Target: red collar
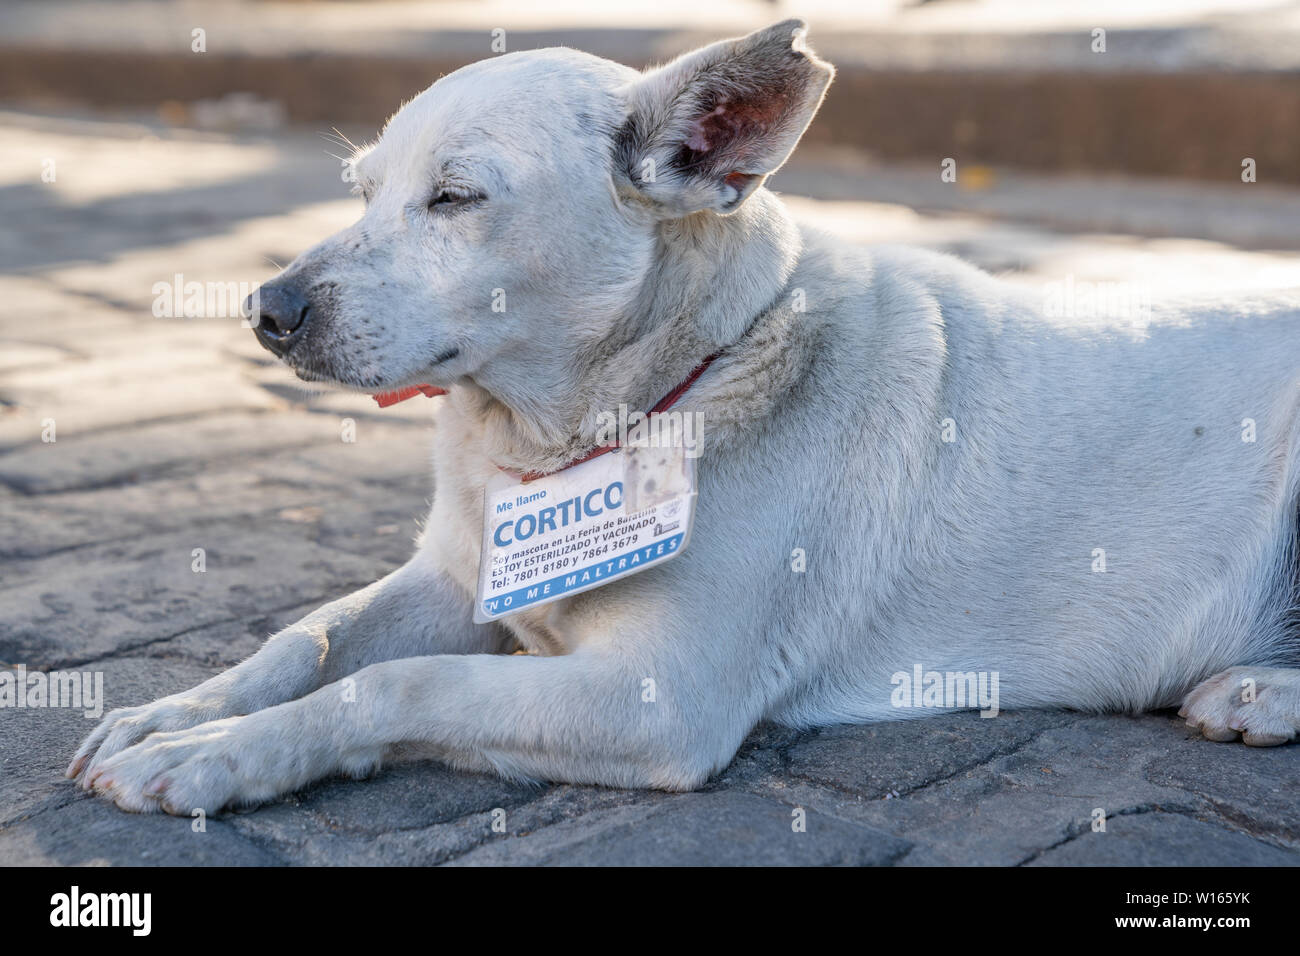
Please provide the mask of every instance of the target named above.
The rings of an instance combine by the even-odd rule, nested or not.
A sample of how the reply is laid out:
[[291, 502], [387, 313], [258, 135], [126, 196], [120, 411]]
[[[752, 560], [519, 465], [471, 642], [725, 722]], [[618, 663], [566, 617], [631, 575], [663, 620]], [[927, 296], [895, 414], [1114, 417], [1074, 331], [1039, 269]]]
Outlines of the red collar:
[[[652, 407], [647, 416], [662, 413], [674, 405], [719, 356], [722, 352], [715, 352], [707, 357], [689, 373], [686, 378]], [[563, 471], [601, 456], [619, 447], [619, 443], [616, 441], [611, 444], [595, 448], [586, 454], [550, 472], [531, 471], [520, 476], [521, 482], [526, 483]], [[502, 471], [508, 470], [497, 466]]]
[[[654, 415], [665, 411], [674, 405], [719, 356], [721, 352], [715, 352], [707, 357], [689, 373], [684, 380], [652, 407], [648, 415]], [[381, 408], [393, 405], [422, 393], [429, 397], [446, 394], [448, 390], [425, 384], [372, 395]], [[612, 451], [620, 445], [616, 442], [597, 448], [551, 472], [532, 471], [522, 475], [520, 480], [525, 483], [568, 469]]]

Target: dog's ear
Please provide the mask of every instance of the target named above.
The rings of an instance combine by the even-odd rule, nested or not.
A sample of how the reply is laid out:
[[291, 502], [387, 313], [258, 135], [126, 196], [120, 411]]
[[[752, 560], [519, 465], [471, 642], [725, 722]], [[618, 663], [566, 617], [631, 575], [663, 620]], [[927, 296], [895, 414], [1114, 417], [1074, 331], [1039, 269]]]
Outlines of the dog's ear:
[[644, 74], [628, 90], [629, 116], [617, 135], [615, 165], [630, 186], [655, 203], [667, 216], [680, 216], [703, 210], [731, 213], [788, 158], [813, 117], [835, 72], [831, 65], [819, 59], [805, 44], [806, 25], [794, 18], [736, 39], [715, 43]]

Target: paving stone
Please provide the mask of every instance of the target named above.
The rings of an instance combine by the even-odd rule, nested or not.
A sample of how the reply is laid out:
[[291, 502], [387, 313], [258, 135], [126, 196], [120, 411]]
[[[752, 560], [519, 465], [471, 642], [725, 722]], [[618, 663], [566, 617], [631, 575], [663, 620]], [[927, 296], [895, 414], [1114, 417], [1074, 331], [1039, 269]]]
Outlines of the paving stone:
[[[82, 793], [62, 775], [83, 739], [96, 727], [99, 718], [85, 715], [85, 708], [43, 707], [7, 708], [0, 708], [0, 828], [40, 808], [66, 804]], [[217, 671], [187, 662], [142, 662], [127, 660], [110, 660], [77, 670], [101, 674], [103, 698], [99, 703], [103, 714], [118, 707], [135, 706], [199, 684]]]
[[247, 866], [280, 864], [286, 861], [238, 833], [228, 822], [220, 819], [206, 819], [204, 832], [195, 832], [193, 820], [160, 814], [127, 814], [105, 800], [87, 795], [66, 806], [50, 809], [0, 831], [0, 859], [13, 866], [55, 865], [60, 866], [183, 866], [206, 865]]
[[483, 846], [500, 844], [561, 824], [588, 819], [591, 814], [615, 808], [667, 806], [677, 796], [661, 792], [564, 785], [535, 786], [510, 783], [494, 776], [454, 771], [438, 761], [414, 759], [408, 753], [367, 781], [328, 780], [255, 811], [224, 817], [242, 833], [296, 861], [314, 865], [439, 865]]
[[58, 349], [74, 357], [87, 358], [103, 347], [120, 348], [138, 328], [138, 323], [119, 309], [63, 287], [45, 275], [23, 276], [8, 274], [3, 279], [6, 308], [0, 312], [0, 332], [5, 340]]
[[[1090, 829], [1093, 811], [1099, 808], [1108, 816], [1152, 812], [1200, 815], [1226, 829], [1242, 829], [1199, 793], [1150, 779], [1149, 768], [1189, 759], [1188, 753], [1214, 751], [1221, 745], [1191, 738], [1181, 730], [1181, 722], [1157, 714], [1140, 717], [1077, 717], [1068, 724], [1048, 727], [1006, 752], [951, 776], [942, 776], [898, 797], [867, 788], [820, 785], [781, 770], [745, 784], [750, 789], [861, 821], [914, 842], [914, 847], [901, 862], [906, 865], [1014, 865], [1035, 860], [1043, 851]], [[918, 720], [943, 741], [960, 714]], [[1300, 762], [1300, 750], [1281, 748], [1273, 752], [1278, 763]], [[1251, 772], [1266, 778], [1279, 776], [1279, 767], [1261, 762]], [[1244, 801], [1235, 811], [1247, 821], [1261, 811]], [[1220, 865], [1232, 865], [1226, 855]]]
[[308, 485], [267, 475], [267, 468], [218, 471], [86, 491], [63, 492], [22, 498], [0, 512], [0, 557], [28, 560], [76, 548], [84, 548], [125, 539], [184, 530], [195, 531], [218, 522], [230, 524], [275, 518], [282, 511], [294, 516], [312, 508], [351, 507], [340, 502], [341, 489], [322, 481]]
[[8, 371], [47, 367], [69, 358], [70, 353], [63, 349], [53, 346], [38, 344], [29, 344], [21, 341], [9, 340], [0, 340], [0, 371]]
[[116, 427], [239, 409], [270, 410], [285, 404], [244, 378], [238, 369], [219, 362], [216, 353], [192, 349], [188, 355], [171, 350], [161, 355], [137, 355], [128, 360], [65, 363], [9, 375], [0, 395], [10, 407], [0, 423], [0, 449], [42, 441], [47, 422], [53, 421], [58, 439], [63, 442], [72, 437]]
[[1225, 822], [1271, 841], [1281, 842], [1300, 849], [1300, 816], [1295, 801], [1300, 791], [1300, 746], [1294, 745], [1272, 748], [1251, 748], [1236, 742], [1218, 744], [1206, 741], [1184, 725], [1182, 719], [1170, 718], [1150, 718], [1156, 730], [1144, 774], [1151, 783], [1182, 789], [1207, 800]]
[[[322, 865], [370, 865], [388, 863], [437, 863], [486, 839], [491, 833], [491, 811], [498, 808], [505, 812], [542, 794], [542, 788], [513, 784], [495, 776], [457, 772], [437, 762], [421, 761], [387, 767], [368, 781], [337, 779], [323, 782], [258, 811], [226, 817], [237, 831], [292, 858]], [[447, 828], [438, 826], [473, 816], [482, 824]]]
[[313, 600], [300, 605], [188, 630], [170, 639], [152, 642], [114, 656], [113, 661], [135, 661], [146, 659], [187, 661], [205, 667], [224, 670], [255, 654], [270, 636], [301, 619], [321, 606], [325, 600]]
[[559, 824], [582, 822], [596, 814], [619, 808], [649, 808], [669, 805], [677, 796], [657, 791], [636, 791], [587, 786], [560, 785], [547, 788], [536, 799], [518, 806], [471, 814], [453, 822], [417, 831], [384, 834], [376, 840], [376, 860], [433, 865], [451, 862], [479, 848], [495, 847], [510, 856], [509, 843], [518, 837], [527, 837]]
[[432, 446], [432, 431], [428, 424], [416, 425], [370, 422], [357, 422], [355, 443], [334, 442], [293, 449], [268, 462], [267, 472], [304, 483], [347, 483], [351, 486], [366, 484], [390, 487], [401, 486], [430, 499], [433, 489], [431, 450]]
[[792, 806], [733, 790], [675, 795], [656, 805], [624, 807], [588, 814], [573, 822], [555, 825], [532, 835], [486, 845], [454, 861], [455, 865], [552, 864], [578, 865], [713, 866], [744, 865], [879, 865], [892, 863], [907, 852], [909, 843], [883, 832], [812, 811], [806, 813], [806, 832], [794, 832]]
[[37, 440], [0, 456], [0, 481], [20, 491], [32, 494], [91, 488], [173, 474], [194, 474], [218, 462], [228, 466], [232, 459], [252, 460], [263, 453], [288, 447], [339, 441], [339, 423], [322, 417], [298, 413], [270, 413], [259, 415], [229, 413], [56, 440], [50, 444]]
[[412, 552], [412, 539], [428, 510], [432, 484], [421, 442], [406, 436], [357, 444], [338, 443], [304, 451], [304, 458], [292, 450], [265, 455], [243, 467], [213, 467], [191, 474], [96, 489], [17, 497], [7, 488], [12, 506], [0, 508], [0, 558], [32, 558], [108, 542], [181, 530], [201, 532], [212, 524], [270, 527], [332, 547], [404, 561]]
[[[373, 581], [388, 567], [382, 562], [329, 549], [265, 530], [209, 528], [199, 533], [193, 531], [116, 543], [46, 557], [20, 566], [22, 580], [0, 590], [0, 662], [46, 667], [91, 660], [222, 621], [229, 621], [339, 596]], [[191, 556], [194, 548], [205, 548], [206, 572], [195, 573]]]
[[[227, 817], [240, 832], [298, 862], [314, 865], [439, 865], [485, 845], [498, 843], [612, 807], [646, 805], [670, 799], [669, 794], [562, 785], [541, 787], [515, 785], [489, 776], [456, 772], [437, 762], [424, 760], [394, 764], [369, 781], [329, 780], [253, 812]], [[410, 801], [415, 811], [404, 813], [405, 801]]]
[[539, 787], [510, 783], [499, 776], [455, 771], [438, 762], [420, 761], [386, 768], [363, 786], [352, 780], [329, 781], [313, 787], [294, 798], [294, 806], [321, 818], [331, 828], [371, 835], [398, 829], [425, 827], [496, 808], [509, 808], [536, 798], [542, 792]]
[[789, 748], [787, 769], [791, 775], [858, 793], [869, 799], [895, 792], [903, 793], [987, 761], [997, 755], [1019, 747], [1045, 730], [1066, 724], [1074, 719], [1071, 715], [1049, 711], [1004, 712], [993, 718], [980, 718], [975, 711], [945, 716], [940, 724], [930, 717], [882, 723], [828, 728]]
[[1026, 865], [1033, 866], [1158, 866], [1163, 867], [1300, 866], [1300, 854], [1275, 847], [1244, 834], [1224, 829], [1215, 823], [1175, 814], [1147, 813], [1109, 818], [1104, 832], [1085, 831], [1064, 843], [1048, 850]]

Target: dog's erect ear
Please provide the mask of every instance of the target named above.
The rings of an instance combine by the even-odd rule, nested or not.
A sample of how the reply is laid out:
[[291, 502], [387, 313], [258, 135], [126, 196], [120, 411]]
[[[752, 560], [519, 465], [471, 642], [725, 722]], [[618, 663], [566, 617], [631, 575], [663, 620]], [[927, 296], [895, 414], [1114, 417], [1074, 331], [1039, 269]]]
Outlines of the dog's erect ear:
[[680, 216], [707, 209], [723, 213], [732, 212], [786, 160], [811, 121], [835, 72], [831, 65], [817, 58], [805, 44], [805, 23], [791, 19], [740, 38], [712, 44], [644, 74], [628, 91], [629, 116], [618, 134], [615, 153], [616, 166], [634, 188], [657, 204], [667, 216]]

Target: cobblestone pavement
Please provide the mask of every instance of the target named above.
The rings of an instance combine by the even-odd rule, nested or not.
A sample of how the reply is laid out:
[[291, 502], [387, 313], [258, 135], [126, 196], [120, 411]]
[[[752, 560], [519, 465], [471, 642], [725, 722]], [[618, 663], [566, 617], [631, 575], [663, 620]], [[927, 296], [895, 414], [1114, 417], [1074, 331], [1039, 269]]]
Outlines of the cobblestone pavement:
[[[4, 309], [0, 316], [0, 663], [102, 672], [107, 709], [184, 689], [253, 652], [267, 635], [324, 602], [369, 582], [404, 561], [429, 495], [425, 400], [380, 411], [363, 398], [307, 393], [231, 319], [154, 318], [155, 282], [255, 282], [357, 213], [323, 140], [307, 132], [259, 140], [0, 114], [0, 255]], [[572, 786], [524, 787], [427, 763], [395, 765], [368, 782], [328, 781], [255, 811], [213, 818], [199, 834], [186, 819], [128, 815], [73, 788], [61, 772], [93, 721], [72, 709], [0, 709], [0, 862], [56, 864], [507, 863], [1100, 864], [1289, 864], [1300, 862], [1300, 746], [1258, 750], [1197, 739], [1173, 714], [1101, 717], [1059, 712], [1008, 713], [989, 721], [972, 714], [801, 733], [759, 727], [730, 767], [700, 792], [681, 795]], [[948, 247], [1022, 283], [1114, 278], [1185, 289], [1196, 282], [1300, 283], [1300, 257], [1293, 253], [1248, 252], [1200, 239], [1082, 235], [961, 212], [922, 216], [900, 205], [842, 200], [794, 202], [802, 213], [855, 237]], [[788, 188], [822, 179], [813, 156], [781, 174]], [[1108, 815], [1105, 833], [1090, 826], [1095, 807]], [[206, 572], [192, 571], [195, 548], [204, 548]], [[806, 831], [791, 827], [796, 808], [806, 811]], [[342, 441], [345, 418], [355, 422], [355, 442]], [[49, 158], [57, 171], [53, 184], [40, 178]], [[1129, 183], [1132, 216], [1143, 191]], [[52, 418], [56, 442], [41, 441]]]

